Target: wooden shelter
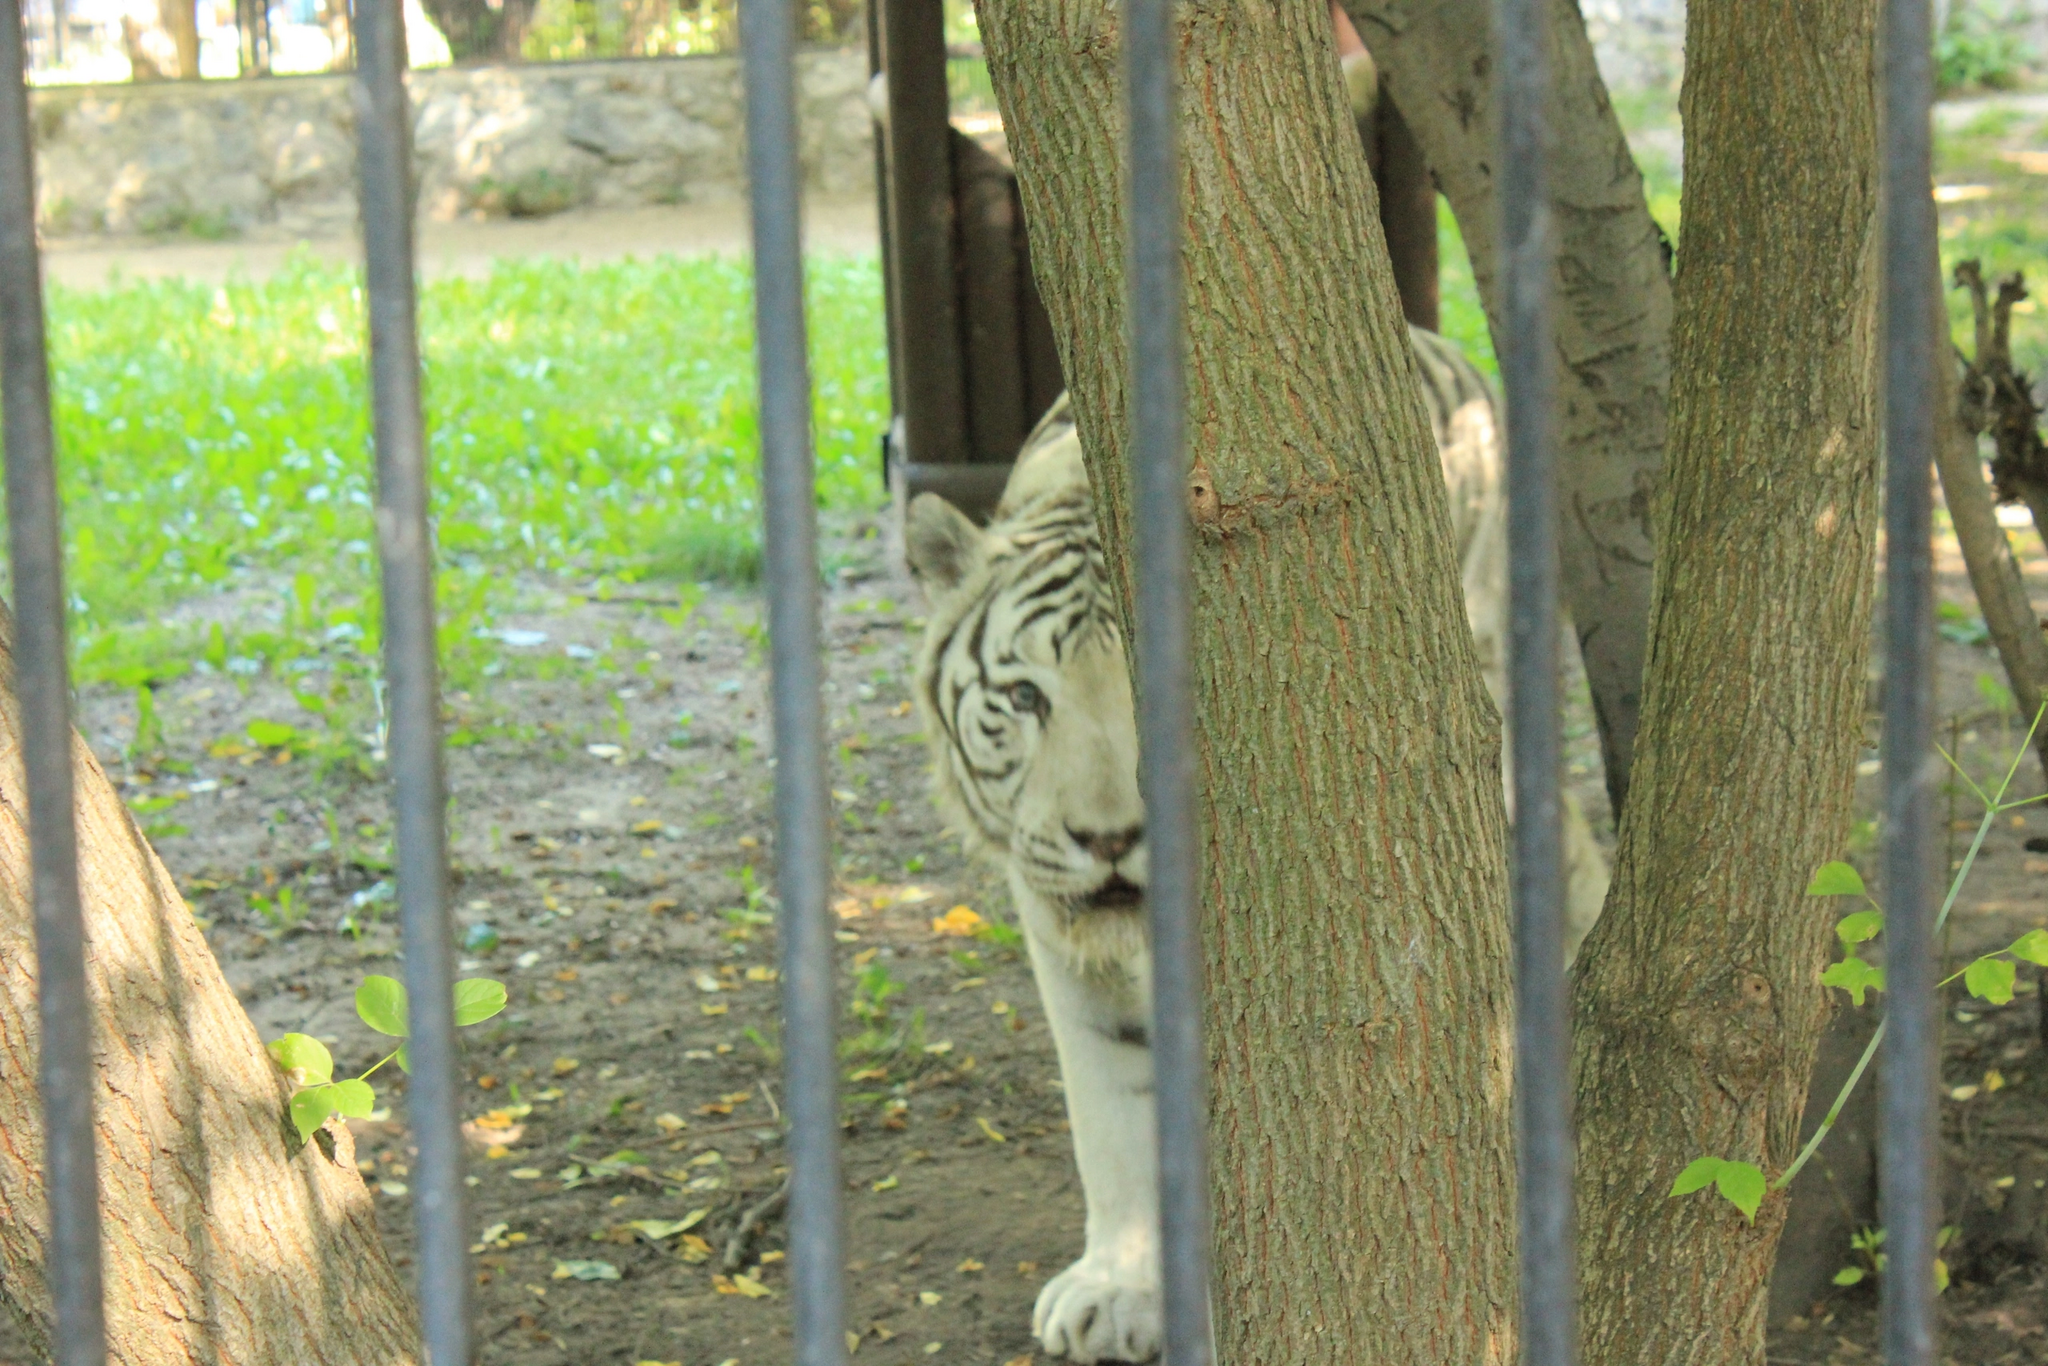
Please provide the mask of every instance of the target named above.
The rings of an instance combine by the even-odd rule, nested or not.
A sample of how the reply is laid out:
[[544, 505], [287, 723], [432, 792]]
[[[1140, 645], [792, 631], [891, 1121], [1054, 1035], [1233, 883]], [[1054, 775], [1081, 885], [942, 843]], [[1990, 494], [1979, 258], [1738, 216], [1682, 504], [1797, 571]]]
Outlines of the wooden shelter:
[[[944, 0], [873, 0], [869, 8], [870, 72], [878, 74], [877, 163], [893, 418], [882, 442], [885, 477], [901, 498], [936, 491], [979, 520], [994, 507], [1024, 436], [1065, 387], [1051, 325], [1035, 284], [1017, 184], [1000, 122], [991, 117], [956, 117], [950, 105], [947, 63], [951, 55], [944, 39]], [[1405, 312], [1418, 326], [1438, 326], [1437, 195], [1417, 143], [1393, 106], [1381, 98], [1360, 111], [1360, 131], [1379, 190], [1381, 216]]]

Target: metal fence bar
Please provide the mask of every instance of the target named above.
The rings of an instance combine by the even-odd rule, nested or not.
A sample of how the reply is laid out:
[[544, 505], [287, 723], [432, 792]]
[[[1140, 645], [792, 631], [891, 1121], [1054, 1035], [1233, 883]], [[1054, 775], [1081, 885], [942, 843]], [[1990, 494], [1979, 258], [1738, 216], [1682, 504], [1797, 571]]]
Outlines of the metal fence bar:
[[1198, 899], [1198, 847], [1191, 715], [1188, 542], [1176, 50], [1173, 0], [1129, 0], [1125, 24], [1132, 392], [1130, 452], [1134, 517], [1141, 782], [1145, 800], [1149, 865], [1147, 896], [1154, 958], [1153, 1051], [1159, 1156], [1165, 1358], [1176, 1366], [1208, 1366], [1215, 1359], [1209, 1311], [1210, 1231], [1207, 1149], [1206, 1056], [1202, 1032], [1203, 962]]
[[75, 831], [60, 518], [35, 217], [33, 154], [26, 87], [26, 50], [19, 6], [0, 2], [0, 204], [0, 408], [4, 408], [5, 481], [15, 616], [13, 647], [27, 794], [40, 1017], [39, 1076], [43, 1105], [49, 1227], [44, 1263], [55, 1314], [54, 1366], [100, 1366], [105, 1361], [100, 1227], [93, 1125], [94, 1069]]
[[447, 903], [445, 816], [432, 538], [429, 519], [415, 290], [411, 123], [404, 81], [406, 58], [399, 0], [364, 0], [356, 14], [359, 66], [353, 88], [358, 134], [378, 484], [376, 512], [385, 614], [385, 667], [390, 699], [387, 749], [394, 785], [396, 859], [409, 1008], [409, 1119], [417, 1154], [412, 1170], [421, 1323], [429, 1357], [436, 1366], [466, 1366], [471, 1361], [470, 1290], [452, 990], [454, 953]]
[[1881, 1336], [1886, 1361], [1895, 1366], [1930, 1366], [1936, 1358], [1932, 1257], [1940, 1215], [1935, 1181], [1938, 1063], [1937, 961], [1932, 937], [1936, 863], [1932, 818], [1937, 769], [1930, 739], [1934, 680], [1930, 470], [1936, 437], [1935, 382], [1940, 326], [1933, 282], [1939, 271], [1931, 182], [1931, 17], [1927, 0], [1888, 0], [1885, 10], [1883, 99], [1886, 517], [1884, 702], [1885, 844], [1883, 890], [1887, 908], [1888, 1027], [1881, 1072], [1880, 1210], [1887, 1234], [1887, 1272], [1882, 1285]]
[[1512, 888], [1515, 944], [1519, 1266], [1523, 1360], [1530, 1366], [1568, 1366], [1575, 1358], [1574, 1138], [1568, 1084], [1570, 1054], [1559, 787], [1561, 778], [1557, 521], [1551, 297], [1554, 242], [1547, 183], [1548, 6], [1537, 0], [1501, 0], [1495, 13], [1499, 63], [1501, 197], [1504, 292], [1501, 369], [1506, 400], [1510, 626], [1509, 698], [1514, 806]]
[[831, 870], [813, 460], [801, 249], [800, 171], [793, 68], [797, 15], [793, 0], [740, 0], [739, 17], [746, 100], [747, 159], [750, 188], [765, 523], [764, 568], [769, 604], [776, 776], [777, 878], [781, 956], [785, 1108], [789, 1118], [789, 1232], [796, 1366], [841, 1366], [846, 1358], [833, 941], [827, 912]]

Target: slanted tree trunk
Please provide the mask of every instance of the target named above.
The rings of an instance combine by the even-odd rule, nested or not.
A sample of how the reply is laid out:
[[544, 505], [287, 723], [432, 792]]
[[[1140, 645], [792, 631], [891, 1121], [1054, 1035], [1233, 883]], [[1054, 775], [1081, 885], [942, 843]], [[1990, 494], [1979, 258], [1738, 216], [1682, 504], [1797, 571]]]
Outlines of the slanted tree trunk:
[[[1189, 6], [1180, 17], [1194, 604], [1217, 1247], [1217, 1320], [1222, 1360], [1270, 1366], [1505, 1363], [1515, 1357], [1508, 954], [1498, 723], [1480, 679], [1460, 594], [1440, 467], [1417, 391], [1369, 179], [1334, 55], [1325, 0], [1274, 0], [1264, 5]], [[1131, 523], [1125, 460], [1128, 408], [1118, 7], [1113, 0], [981, 0], [981, 28], [1020, 180], [1033, 256], [1072, 389], [1113, 577], [1128, 592]]]
[[1816, 865], [1840, 855], [1847, 831], [1864, 696], [1877, 504], [1878, 175], [1874, 0], [1730, 0], [1688, 7], [1684, 239], [1677, 279], [1670, 450], [1664, 474], [1642, 725], [1608, 908], [1579, 957], [1574, 989], [1584, 1359], [1591, 1366], [1763, 1362], [1767, 1284], [1788, 1201], [1769, 1195], [1753, 1226], [1711, 1191], [1671, 1200], [1673, 1178], [1700, 1155], [1752, 1162], [1774, 1178], [1792, 1159], [1817, 1041], [1830, 1008], [1816, 977], [1830, 945], [1831, 905], [1802, 895]]
[[[1640, 707], [1651, 584], [1651, 505], [1665, 449], [1672, 299], [1665, 243], [1648, 211], [1641, 178], [1602, 82], [1577, 4], [1552, 5], [1551, 53], [1557, 92], [1551, 108], [1553, 143], [1551, 171], [1558, 253], [1556, 324], [1560, 455], [1560, 556], [1565, 597], [1579, 640], [1600, 731], [1610, 798], [1618, 813], [1626, 796]], [[1345, 0], [1345, 5], [1458, 219], [1483, 304], [1498, 336], [1502, 301], [1497, 245], [1491, 0]]]
[[[421, 1359], [410, 1299], [388, 1262], [347, 1129], [336, 1122], [303, 1146], [285, 1116], [289, 1087], [223, 977], [179, 893], [83, 742], [74, 737], [76, 800], [97, 1080], [96, 1111], [109, 1359], [124, 1366], [217, 1366], [221, 1363], [291, 1363], [295, 1366], [409, 1366]], [[53, 1326], [43, 1263], [47, 1221], [36, 1065], [38, 1029], [19, 715], [14, 701], [10, 622], [0, 611], [0, 1290], [34, 1346], [47, 1351]]]

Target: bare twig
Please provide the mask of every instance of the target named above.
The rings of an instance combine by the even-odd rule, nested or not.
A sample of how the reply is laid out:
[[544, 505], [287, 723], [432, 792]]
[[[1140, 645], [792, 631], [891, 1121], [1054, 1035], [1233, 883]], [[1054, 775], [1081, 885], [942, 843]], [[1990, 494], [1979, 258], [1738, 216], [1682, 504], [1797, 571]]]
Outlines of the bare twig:
[[2023, 276], [2016, 273], [1998, 281], [1996, 300], [1992, 300], [1977, 260], [1959, 262], [1955, 272], [1956, 283], [1970, 292], [1975, 320], [1976, 353], [1965, 369], [1958, 412], [1965, 426], [1975, 433], [1988, 433], [1993, 443], [1992, 475], [2000, 502], [2025, 502], [2040, 534], [2048, 541], [2048, 444], [2044, 444], [2039, 429], [2040, 408], [2033, 399], [2029, 377], [2013, 368], [2010, 340], [2013, 307], [2028, 296]]
[[789, 1181], [787, 1177], [778, 1188], [746, 1212], [728, 1242], [720, 1259], [720, 1272], [729, 1275], [737, 1271], [745, 1262], [753, 1241], [767, 1221], [780, 1212], [787, 1200], [789, 1193]]
[[[1955, 413], [1956, 421], [1942, 423], [1936, 444], [1936, 459], [1948, 512], [1990, 637], [2001, 658], [2017, 707], [2024, 716], [2038, 713], [2048, 681], [2048, 647], [2008, 539], [1999, 523], [1977, 450], [1977, 436], [1994, 423], [1991, 415], [2001, 392], [1999, 376], [2013, 378], [2009, 361], [2009, 304], [1996, 311], [1988, 307], [1978, 263], [1972, 259], [1956, 266], [1956, 283], [1970, 290], [1976, 310], [1977, 357], [1964, 362], [1959, 381], [1956, 371], [1944, 366], [1937, 376], [1946, 393], [1938, 398], [1939, 408]], [[2048, 736], [2036, 745], [2044, 773], [2048, 773]], [[2023, 379], [2017, 391], [2031, 407]], [[2037, 530], [2043, 527], [2041, 511], [2035, 511]], [[2001, 483], [2000, 499], [2012, 497]]]

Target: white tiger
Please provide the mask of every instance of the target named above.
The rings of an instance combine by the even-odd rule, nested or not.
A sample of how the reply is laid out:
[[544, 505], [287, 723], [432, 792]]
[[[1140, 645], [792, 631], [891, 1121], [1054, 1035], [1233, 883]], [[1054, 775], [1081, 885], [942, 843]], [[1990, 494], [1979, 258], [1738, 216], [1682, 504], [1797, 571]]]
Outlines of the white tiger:
[[[1087, 1211], [1082, 1258], [1044, 1285], [1036, 1304], [1032, 1331], [1047, 1351], [1081, 1363], [1151, 1360], [1161, 1343], [1158, 1201], [1149, 1042], [1151, 964], [1142, 905], [1148, 870], [1133, 701], [1079, 442], [1063, 396], [1028, 440], [986, 531], [936, 495], [920, 495], [907, 512], [906, 553], [932, 604], [915, 690], [934, 754], [939, 803], [972, 845], [1004, 862], [1060, 1063]], [[1506, 552], [1498, 425], [1491, 389], [1453, 345], [1412, 328], [1417, 364], [1450, 491], [1467, 601], [1489, 689], [1502, 698]], [[1596, 917], [1608, 883], [1604, 861], [1577, 806], [1567, 803], [1572, 950]]]

